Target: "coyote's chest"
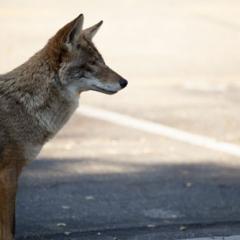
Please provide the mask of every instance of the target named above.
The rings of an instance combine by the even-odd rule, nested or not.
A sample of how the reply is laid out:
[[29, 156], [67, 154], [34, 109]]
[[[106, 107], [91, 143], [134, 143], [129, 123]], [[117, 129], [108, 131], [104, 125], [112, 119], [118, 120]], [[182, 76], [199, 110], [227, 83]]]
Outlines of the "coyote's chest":
[[60, 98], [61, 99], [54, 99], [54, 101], [48, 103], [47, 106], [42, 108], [37, 111], [36, 112], [35, 116], [37, 120], [41, 127], [42, 128], [49, 132], [51, 136], [49, 137], [53, 137], [64, 125], [69, 119], [72, 115], [78, 106], [79, 98], [77, 97], [72, 99], [68, 100]]

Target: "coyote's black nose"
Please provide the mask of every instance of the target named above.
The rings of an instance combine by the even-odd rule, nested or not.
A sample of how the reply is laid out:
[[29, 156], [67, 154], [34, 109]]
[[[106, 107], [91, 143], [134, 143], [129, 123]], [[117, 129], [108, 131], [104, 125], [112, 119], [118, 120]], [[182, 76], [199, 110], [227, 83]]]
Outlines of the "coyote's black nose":
[[124, 79], [120, 79], [119, 82], [120, 86], [123, 88], [127, 86], [128, 82], [128, 81]]

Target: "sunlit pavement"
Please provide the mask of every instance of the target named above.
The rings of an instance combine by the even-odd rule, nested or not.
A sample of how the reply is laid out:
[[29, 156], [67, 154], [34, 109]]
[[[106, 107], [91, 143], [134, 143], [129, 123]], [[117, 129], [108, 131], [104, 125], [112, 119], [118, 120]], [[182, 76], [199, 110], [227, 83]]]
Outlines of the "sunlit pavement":
[[[36, 239], [131, 240], [188, 239], [204, 237], [209, 240], [214, 236], [230, 236], [226, 240], [240, 239], [240, 190], [239, 157], [221, 153], [152, 134], [75, 114], [73, 118], [55, 139], [48, 143], [38, 159], [26, 167], [21, 179], [17, 203], [17, 239]], [[81, 12], [85, 13], [86, 27], [102, 19], [105, 23], [96, 38], [96, 42], [109, 65], [125, 76], [129, 81], [129, 86], [119, 94], [111, 96], [94, 93], [82, 94], [81, 103], [129, 115], [140, 119], [144, 119], [230, 143], [240, 145], [239, 121], [240, 79], [239, 63], [240, 59], [240, 2], [222, 0], [214, 1], [122, 1], [41, 1], [37, 2], [25, 1], [8, 1], [2, 0], [0, 12], [1, 40], [0, 71], [4, 72], [18, 65], [46, 43], [47, 39], [62, 25], [73, 18]]]

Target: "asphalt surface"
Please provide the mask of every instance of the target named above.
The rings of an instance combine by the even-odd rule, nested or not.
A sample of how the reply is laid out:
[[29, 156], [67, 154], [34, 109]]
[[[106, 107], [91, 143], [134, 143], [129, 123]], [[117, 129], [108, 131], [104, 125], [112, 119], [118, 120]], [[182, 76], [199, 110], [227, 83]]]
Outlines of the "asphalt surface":
[[[21, 177], [17, 201], [17, 240], [51, 239], [56, 240], [76, 239], [93, 240], [172, 240], [205, 237], [240, 235], [240, 163], [239, 158], [174, 140], [75, 114], [56, 138], [47, 144], [37, 159], [26, 167]], [[239, 121], [240, 72], [239, 68], [240, 56], [240, 2], [232, 0], [191, 1], [193, 0], [151, 1], [112, 1], [108, 0], [96, 1], [23, 1], [19, 0], [11, 1], [2, 0], [0, 11], [1, 42], [0, 49], [0, 71], [5, 72], [20, 64], [45, 44], [47, 40], [64, 24], [72, 19], [81, 12], [85, 13], [86, 27], [102, 19], [104, 23], [95, 40], [107, 63], [129, 80], [129, 86], [119, 94], [112, 96], [88, 92], [81, 97], [80, 103], [129, 115], [140, 119], [144, 119], [226, 142], [240, 145]]]
[[[234, 166], [220, 166], [221, 156], [208, 159], [207, 155], [214, 155], [214, 153], [202, 150], [202, 156], [184, 156], [188, 158], [185, 163], [176, 161], [187, 151], [190, 155], [198, 151], [198, 148], [175, 142], [166, 139], [144, 134], [130, 129], [120, 129], [116, 126], [110, 124], [81, 117], [75, 116], [54, 141], [47, 145], [40, 158], [26, 168], [21, 179], [17, 208], [17, 231], [20, 237], [17, 239], [174, 239], [201, 236], [212, 236], [216, 234], [230, 235], [239, 233], [240, 217], [240, 209], [238, 203], [240, 196], [239, 170]], [[178, 147], [171, 153], [165, 150], [168, 145]], [[229, 156], [229, 161], [234, 159]]]

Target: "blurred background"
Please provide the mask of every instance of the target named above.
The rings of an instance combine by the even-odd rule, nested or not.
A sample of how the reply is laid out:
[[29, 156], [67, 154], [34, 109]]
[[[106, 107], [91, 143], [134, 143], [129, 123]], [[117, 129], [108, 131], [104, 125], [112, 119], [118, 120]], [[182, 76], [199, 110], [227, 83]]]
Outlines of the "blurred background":
[[[55, 139], [46, 145], [38, 159], [27, 167], [22, 177], [18, 201], [18, 231], [19, 239], [25, 235], [47, 235], [55, 239], [53, 234], [59, 234], [56, 239], [71, 239], [65, 234], [81, 234], [81, 239], [101, 239], [104, 233], [104, 239], [174, 239], [207, 235], [224, 235], [240, 231], [233, 228], [240, 220], [239, 198], [240, 198], [239, 154], [223, 153], [221, 149], [215, 150], [197, 146], [163, 136], [149, 133], [82, 115], [77, 113]], [[47, 40], [60, 28], [81, 13], [85, 14], [85, 28], [103, 19], [104, 23], [94, 40], [109, 66], [129, 80], [128, 87], [116, 95], [109, 96], [94, 92], [87, 92], [82, 95], [80, 105], [94, 107], [115, 112], [165, 125], [194, 134], [199, 134], [226, 143], [235, 144], [238, 152], [240, 147], [239, 123], [240, 119], [239, 105], [240, 95], [240, 2], [236, 0], [148, 0], [124, 0], [120, 1], [100, 0], [37, 1], [23, 0], [0, 0], [0, 72], [4, 73], [21, 64], [46, 44]], [[208, 227], [204, 230], [191, 228], [194, 224], [204, 224]], [[213, 223], [217, 225], [214, 229], [209, 227]]]

